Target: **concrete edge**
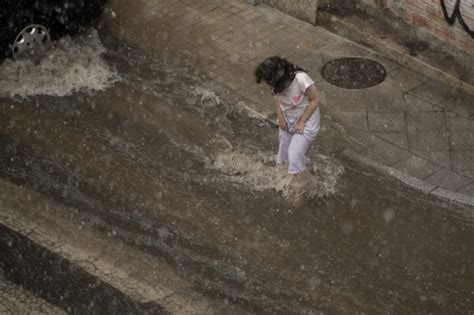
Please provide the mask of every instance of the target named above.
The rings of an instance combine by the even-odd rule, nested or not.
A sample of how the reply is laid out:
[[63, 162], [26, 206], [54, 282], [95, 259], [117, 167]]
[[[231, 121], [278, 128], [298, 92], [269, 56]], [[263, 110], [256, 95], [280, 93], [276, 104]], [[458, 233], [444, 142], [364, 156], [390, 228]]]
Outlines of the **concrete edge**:
[[[367, 39], [367, 43], [372, 46], [372, 50], [394, 61], [426, 76], [430, 78], [467, 94], [474, 95], [474, 86], [455, 77], [450, 74], [423, 61], [411, 56], [398, 47], [393, 45], [389, 42], [378, 38], [369, 34], [364, 34], [364, 38]], [[337, 23], [338, 27], [344, 28], [346, 31], [355, 32], [360, 34], [360, 30], [354, 28], [343, 20], [336, 17], [331, 17], [332, 22]]]
[[346, 149], [341, 154], [345, 157], [381, 171], [385, 174], [392, 176], [401, 182], [413, 188], [426, 194], [438, 197], [464, 205], [474, 207], [474, 197], [447, 190], [411, 176], [391, 167], [375, 161], [355, 152], [350, 149]]

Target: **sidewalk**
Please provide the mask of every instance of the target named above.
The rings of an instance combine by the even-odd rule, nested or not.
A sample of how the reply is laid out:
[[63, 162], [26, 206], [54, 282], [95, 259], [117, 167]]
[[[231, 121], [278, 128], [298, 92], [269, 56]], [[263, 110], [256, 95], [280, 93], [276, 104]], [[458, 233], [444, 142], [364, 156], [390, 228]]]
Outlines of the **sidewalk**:
[[[114, 6], [119, 0], [109, 3], [110, 12], [109, 19], [120, 19], [113, 30], [126, 39], [147, 49], [195, 67], [211, 78], [225, 84], [245, 100], [246, 107], [264, 117], [271, 119], [273, 115], [270, 92], [267, 86], [255, 84], [253, 73], [256, 64], [266, 57], [273, 55], [280, 55], [308, 70], [322, 94], [322, 110], [336, 118], [344, 127], [348, 135], [353, 136], [361, 145], [359, 149], [351, 154], [372, 165], [384, 169], [422, 191], [462, 202], [474, 206], [474, 96], [462, 93], [385, 58], [372, 51], [325, 30], [295, 19], [265, 5], [253, 6], [242, 0], [162, 0], [153, 5], [148, 12], [136, 11], [131, 3], [127, 14], [121, 12], [127, 5]], [[360, 90], [343, 89], [330, 84], [321, 77], [320, 68], [326, 62], [336, 57], [367, 57], [385, 65], [387, 73], [385, 81], [377, 86]], [[151, 39], [150, 32], [133, 33], [132, 29], [156, 30]]]

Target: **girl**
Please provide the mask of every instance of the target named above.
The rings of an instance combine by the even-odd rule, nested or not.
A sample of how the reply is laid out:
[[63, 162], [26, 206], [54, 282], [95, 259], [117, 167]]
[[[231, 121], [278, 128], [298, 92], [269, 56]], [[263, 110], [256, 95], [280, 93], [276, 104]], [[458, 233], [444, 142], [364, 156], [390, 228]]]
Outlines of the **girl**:
[[305, 168], [305, 155], [319, 130], [320, 124], [319, 93], [313, 81], [304, 70], [280, 57], [269, 57], [260, 63], [255, 70], [256, 80], [259, 84], [262, 80], [272, 88], [275, 102], [275, 107], [279, 129], [279, 148], [277, 158], [277, 167], [282, 168], [293, 176], [294, 194], [293, 202], [296, 207], [303, 207], [304, 201], [305, 187], [308, 183], [309, 176]]

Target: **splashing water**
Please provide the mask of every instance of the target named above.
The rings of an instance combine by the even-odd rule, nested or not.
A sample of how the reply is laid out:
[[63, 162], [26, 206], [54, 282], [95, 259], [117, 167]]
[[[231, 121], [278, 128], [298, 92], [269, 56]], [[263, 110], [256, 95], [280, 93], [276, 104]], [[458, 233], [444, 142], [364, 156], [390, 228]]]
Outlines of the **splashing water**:
[[[230, 151], [223, 153], [219, 153], [214, 160], [211, 167], [220, 171], [233, 181], [252, 186], [255, 190], [262, 191], [272, 189], [280, 193], [285, 197], [288, 197], [292, 188], [292, 178], [287, 172], [287, 170], [280, 170], [276, 167], [275, 154], [270, 152], [249, 153], [245, 152]], [[323, 197], [335, 194], [338, 192], [339, 180], [344, 172], [344, 167], [335, 159], [318, 153], [313, 159], [307, 161], [307, 168], [310, 174], [310, 178], [307, 188], [309, 197]]]
[[[16, 96], [25, 97], [37, 95], [65, 96], [81, 90], [104, 90], [120, 78], [110, 68], [102, 58], [102, 54], [106, 51], [100, 40], [97, 31], [92, 29], [87, 34], [73, 38], [65, 37], [53, 43], [54, 47], [48, 47], [42, 50], [32, 52], [37, 56], [28, 55], [29, 58], [21, 58], [17, 60], [5, 60], [0, 66], [0, 96]], [[41, 59], [37, 60], [39, 55]]]
[[321, 197], [333, 195], [337, 193], [340, 186], [340, 179], [345, 170], [341, 163], [333, 157], [320, 154], [317, 154], [307, 162], [307, 166], [311, 173], [315, 175], [311, 177], [310, 184], [311, 196], [316, 196]]
[[222, 104], [222, 102], [219, 97], [215, 92], [205, 88], [196, 86], [191, 91], [191, 95], [195, 98], [200, 98], [200, 104], [207, 107], [211, 107], [218, 106]]

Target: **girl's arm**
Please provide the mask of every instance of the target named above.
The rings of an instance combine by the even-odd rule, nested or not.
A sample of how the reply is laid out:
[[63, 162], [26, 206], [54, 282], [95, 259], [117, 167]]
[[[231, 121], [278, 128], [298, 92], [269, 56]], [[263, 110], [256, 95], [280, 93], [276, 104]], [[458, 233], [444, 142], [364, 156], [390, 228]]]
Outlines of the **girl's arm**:
[[309, 99], [309, 105], [308, 105], [296, 124], [295, 125], [295, 132], [298, 133], [302, 134], [304, 130], [305, 124], [306, 122], [316, 109], [318, 108], [319, 104], [319, 92], [313, 83], [312, 85], [307, 88], [305, 92], [305, 97], [306, 95]]

